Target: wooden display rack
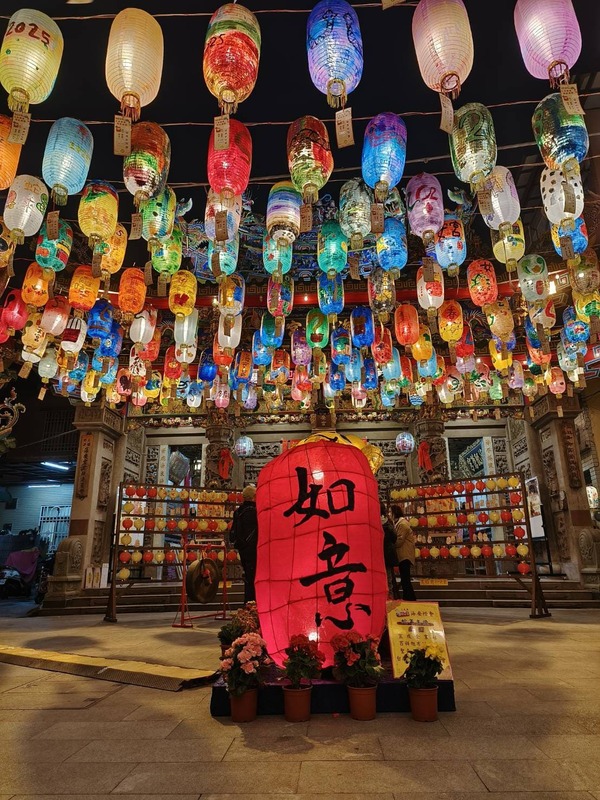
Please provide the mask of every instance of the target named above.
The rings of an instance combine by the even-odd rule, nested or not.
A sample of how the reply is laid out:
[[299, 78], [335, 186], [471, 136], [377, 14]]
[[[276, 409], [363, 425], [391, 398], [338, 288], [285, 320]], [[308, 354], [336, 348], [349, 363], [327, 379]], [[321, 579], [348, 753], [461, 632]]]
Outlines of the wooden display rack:
[[[400, 506], [407, 520], [413, 518], [412, 528], [416, 535], [421, 534], [433, 539], [442, 539], [441, 546], [449, 549], [448, 539], [468, 529], [470, 538], [457, 541], [453, 546], [469, 547], [469, 555], [464, 554], [453, 558], [449, 553], [441, 558], [449, 563], [470, 562], [474, 564], [501, 564], [502, 568], [511, 564], [526, 564], [527, 568], [523, 573], [507, 571], [501, 574], [487, 575], [486, 578], [512, 577], [531, 597], [531, 618], [551, 617], [542, 589], [535, 560], [525, 479], [523, 473], [511, 473], [506, 475], [493, 475], [404, 486], [390, 490], [390, 504]], [[502, 528], [502, 539], [494, 538], [484, 541], [471, 539], [484, 529]], [[491, 548], [498, 545], [504, 551], [499, 555], [493, 553], [471, 555], [471, 550], [474, 546]], [[518, 546], [527, 542], [527, 553], [513, 555], [506, 553], [506, 545]], [[459, 515], [475, 515], [475, 520], [448, 523]], [[516, 527], [524, 528], [525, 536], [518, 540], [513, 533]], [[501, 518], [491, 521], [489, 512], [494, 512]], [[436, 517], [435, 525], [430, 526], [427, 518]], [[417, 558], [422, 562], [438, 560], [430, 557], [426, 559]], [[531, 588], [523, 579], [531, 576]], [[481, 521], [479, 515], [485, 515], [489, 519]], [[515, 501], [516, 495], [520, 495], [520, 499]], [[475, 507], [474, 499], [480, 503]]]
[[[176, 567], [181, 574], [182, 584], [180, 607], [176, 615], [181, 618], [176, 627], [190, 627], [192, 618], [189, 610], [185, 586], [185, 580], [188, 564], [188, 553], [210, 549], [223, 553], [223, 601], [221, 610], [201, 616], [212, 616], [216, 619], [226, 619], [228, 612], [227, 587], [227, 547], [223, 536], [232, 517], [236, 501], [221, 498], [229, 493], [194, 487], [177, 487], [169, 485], [134, 485], [124, 481], [118, 488], [116, 521], [111, 543], [109, 596], [104, 622], [117, 622], [118, 587], [128, 590], [136, 581], [118, 577], [119, 569], [131, 566], [143, 570], [159, 566]], [[171, 549], [166, 546], [143, 545], [144, 536], [164, 532], [180, 536], [181, 548]], [[170, 552], [174, 554], [173, 560], [157, 559], [156, 555], [161, 553], [165, 556]], [[130, 558], [126, 563], [120, 563], [121, 553], [128, 553]], [[122, 539], [127, 533], [134, 541], [125, 543]], [[134, 554], [141, 554], [141, 558], [133, 560]]]

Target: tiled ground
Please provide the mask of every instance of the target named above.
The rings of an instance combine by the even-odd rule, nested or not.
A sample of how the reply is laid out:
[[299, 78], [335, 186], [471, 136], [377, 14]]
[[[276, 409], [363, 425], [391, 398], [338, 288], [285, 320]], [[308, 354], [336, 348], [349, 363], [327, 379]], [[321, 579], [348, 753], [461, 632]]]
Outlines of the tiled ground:
[[[356, 722], [345, 716], [316, 716], [308, 723], [289, 725], [280, 717], [265, 717], [245, 726], [209, 717], [209, 688], [170, 693], [0, 664], [0, 800], [101, 800], [121, 796], [134, 800], [282, 800], [291, 796], [299, 800], [551, 800], [600, 800], [600, 611], [556, 611], [551, 619], [530, 621], [524, 611], [484, 611], [443, 611], [455, 675], [458, 711], [430, 724], [414, 723], [406, 714], [381, 714], [374, 722]], [[214, 621], [193, 630], [172, 630], [170, 615], [123, 615], [117, 625], [105, 625], [99, 617], [59, 618], [0, 618], [0, 642], [7, 644], [135, 658], [211, 668], [219, 663]]]

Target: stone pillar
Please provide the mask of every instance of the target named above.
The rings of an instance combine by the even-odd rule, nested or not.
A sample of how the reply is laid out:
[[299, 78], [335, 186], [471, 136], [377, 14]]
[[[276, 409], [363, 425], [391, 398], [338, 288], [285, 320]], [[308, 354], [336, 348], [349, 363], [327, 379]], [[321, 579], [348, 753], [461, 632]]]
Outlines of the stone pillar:
[[[562, 570], [571, 580], [581, 580], [582, 564], [581, 547], [591, 535], [591, 518], [587, 499], [574, 420], [581, 410], [578, 397], [563, 396], [559, 402], [554, 395], [548, 393], [535, 401], [530, 407], [532, 426], [538, 432], [541, 454], [540, 484], [546, 482], [541, 498], [549, 497], [553, 528], [548, 533], [553, 561], [558, 560]], [[535, 454], [536, 448], [532, 445], [530, 453]]]
[[225, 480], [221, 475], [219, 468], [220, 461], [229, 461], [227, 454], [233, 459], [231, 452], [233, 442], [234, 426], [227, 413], [216, 409], [209, 409], [205, 434], [208, 441], [206, 449], [205, 484], [207, 488], [223, 490], [233, 488], [233, 463], [229, 463], [229, 476]]
[[421, 406], [422, 415], [416, 422], [417, 446], [417, 459], [421, 451], [421, 446], [426, 443], [427, 447], [423, 453], [424, 457], [428, 454], [431, 465], [431, 469], [423, 463], [418, 463], [419, 480], [423, 483], [449, 479], [449, 470], [446, 438], [444, 437], [445, 423], [438, 414], [434, 413], [434, 407], [430, 412], [428, 406]]
[[82, 404], [76, 408], [74, 427], [80, 431], [78, 454], [69, 535], [58, 547], [54, 576], [49, 579], [48, 600], [58, 600], [79, 594], [85, 583], [86, 570], [88, 566], [100, 568], [108, 559], [117, 485], [122, 478], [125, 460], [126, 438], [124, 434], [124, 420], [119, 413], [99, 404], [88, 407]]

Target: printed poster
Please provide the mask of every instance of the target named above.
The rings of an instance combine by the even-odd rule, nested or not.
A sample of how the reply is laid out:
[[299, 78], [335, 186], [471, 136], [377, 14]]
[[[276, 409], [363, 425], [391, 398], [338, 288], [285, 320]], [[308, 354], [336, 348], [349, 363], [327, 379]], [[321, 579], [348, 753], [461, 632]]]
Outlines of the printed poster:
[[404, 660], [404, 654], [415, 648], [425, 647], [430, 643], [438, 644], [443, 648], [445, 655], [445, 666], [443, 672], [438, 676], [440, 680], [452, 680], [453, 678], [443, 625], [438, 604], [433, 602], [411, 602], [399, 600], [387, 601], [387, 619], [394, 678], [402, 678], [408, 665]]

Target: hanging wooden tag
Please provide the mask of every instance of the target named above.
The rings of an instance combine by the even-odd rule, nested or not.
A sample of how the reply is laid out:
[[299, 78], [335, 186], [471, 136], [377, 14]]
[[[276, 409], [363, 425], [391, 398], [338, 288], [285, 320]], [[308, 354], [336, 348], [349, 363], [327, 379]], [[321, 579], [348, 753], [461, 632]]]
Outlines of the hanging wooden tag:
[[384, 230], [384, 207], [382, 203], [371, 203], [371, 232], [374, 234], [381, 234]]
[[487, 216], [493, 213], [493, 208], [491, 200], [491, 191], [487, 189], [484, 189], [479, 191], [477, 195], [478, 199], [479, 211], [483, 216]]
[[223, 332], [225, 336], [229, 336], [233, 327], [234, 321], [233, 317], [230, 315], [225, 315], [223, 322]]
[[300, 233], [304, 233], [312, 231], [313, 226], [313, 214], [312, 205], [308, 203], [302, 203], [300, 210]]
[[575, 191], [573, 185], [568, 181], [563, 181], [562, 185], [564, 194], [564, 210], [565, 214], [575, 214], [576, 210], [576, 206]]
[[509, 394], [509, 386], [504, 381], [502, 384], [502, 392], [503, 398], [508, 398]]
[[575, 258], [575, 254], [572, 240], [569, 236], [560, 237], [560, 246], [562, 257], [568, 260]]
[[47, 391], [47, 387], [46, 386], [42, 386], [38, 394], [38, 400], [43, 401], [45, 397]]
[[131, 152], [131, 134], [132, 122], [130, 118], [118, 114], [114, 116], [113, 147], [114, 155], [121, 156], [128, 156]]
[[153, 282], [152, 265], [151, 261], [147, 261], [145, 265], [144, 270], [144, 280], [146, 286], [151, 286]]
[[568, 114], [572, 114], [583, 115], [585, 112], [581, 104], [576, 84], [561, 84], [560, 89], [561, 98], [564, 106]]
[[13, 113], [11, 124], [11, 128], [8, 137], [8, 142], [22, 145], [26, 142], [28, 135], [31, 119], [31, 113], [19, 112], [17, 111]]
[[95, 248], [93, 253], [92, 262], [92, 273], [93, 277], [97, 278], [101, 276], [101, 272], [102, 252], [97, 248]]
[[217, 252], [213, 252], [211, 259], [211, 270], [215, 278], [219, 278], [223, 275], [220, 265], [220, 254]]
[[138, 212], [133, 212], [131, 218], [131, 222], [129, 238], [131, 240], [136, 240], [141, 238], [142, 230], [142, 215]]
[[165, 297], [167, 292], [167, 281], [165, 273], [160, 273], [158, 277], [157, 292], [158, 296]]
[[567, 385], [567, 396], [569, 397], [573, 397], [573, 385], [569, 382]]
[[349, 268], [350, 276], [353, 280], [360, 280], [359, 261], [358, 256], [354, 255], [350, 255], [348, 258], [348, 264]]
[[582, 372], [579, 376], [579, 380], [578, 382], [579, 388], [583, 389], [586, 388], [587, 384], [585, 377], [583, 373]]
[[47, 286], [49, 301], [54, 299], [54, 288], [56, 277], [56, 273], [52, 271], [51, 278], [47, 281]]
[[559, 418], [563, 418], [564, 414], [562, 405], [558, 404], [560, 405], [557, 405], [557, 415]]
[[440, 129], [448, 134], [451, 134], [454, 126], [454, 113], [451, 99], [442, 93], [439, 93], [441, 112]]
[[215, 151], [220, 151], [229, 149], [229, 114], [224, 114], [214, 118], [214, 147]]
[[433, 260], [428, 257], [423, 257], [423, 278], [426, 283], [435, 281], [434, 264]]
[[350, 107], [337, 111], [335, 117], [335, 122], [337, 145], [339, 149], [354, 145], [354, 141], [352, 121], [352, 115], [351, 108]]
[[593, 335], [597, 336], [600, 332], [600, 317], [594, 315], [590, 315], [590, 331]]
[[227, 215], [227, 211], [222, 210], [215, 213], [215, 239], [218, 241], [226, 241], [228, 237]]
[[46, 235], [49, 240], [54, 240], [58, 239], [59, 231], [59, 211], [52, 211], [47, 213], [46, 220]]
[[15, 273], [14, 272], [14, 249], [11, 249], [9, 255], [7, 263], [7, 276], [10, 278], [14, 277]]

